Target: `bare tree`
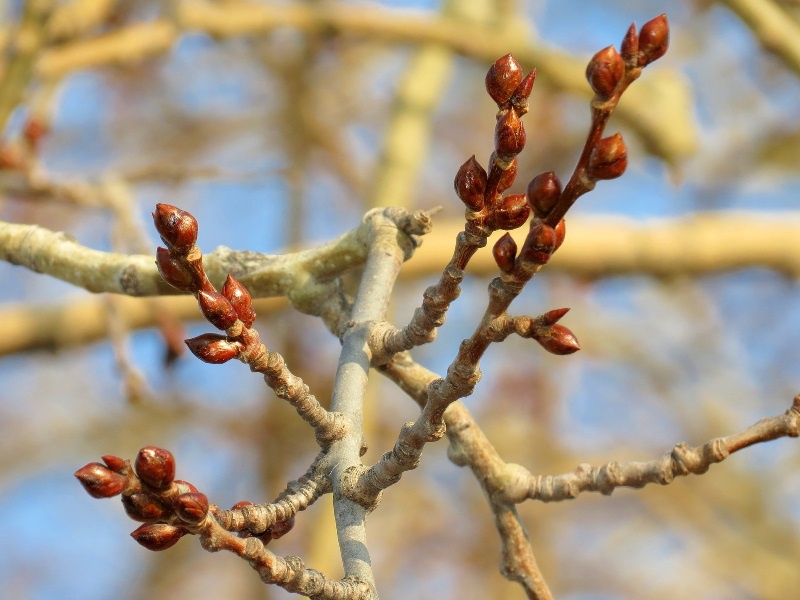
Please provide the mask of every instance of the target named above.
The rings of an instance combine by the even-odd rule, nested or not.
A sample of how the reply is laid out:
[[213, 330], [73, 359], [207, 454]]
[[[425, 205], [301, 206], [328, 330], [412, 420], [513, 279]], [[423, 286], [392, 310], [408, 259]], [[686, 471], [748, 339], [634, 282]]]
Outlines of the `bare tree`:
[[[401, 502], [417, 526], [426, 519], [431, 494], [400, 478], [424, 464], [444, 436], [449, 462], [473, 473], [491, 518], [475, 536], [500, 557], [500, 573], [532, 598], [552, 598], [546, 575], [556, 591], [571, 589], [547, 553], [552, 541], [537, 517], [531, 540], [520, 512], [530, 505], [677, 481], [681, 476], [702, 474], [740, 449], [799, 433], [800, 398], [779, 414], [711, 435], [687, 417], [694, 444], [680, 443], [656, 459], [607, 461], [562, 468], [575, 455], [559, 437], [553, 419], [553, 378], [565, 368], [557, 361], [529, 377], [498, 362], [492, 414], [473, 415], [460, 400], [473, 396], [482, 374], [480, 366], [502, 347], [524, 348], [533, 340], [552, 355], [570, 355], [580, 348], [575, 334], [561, 323], [569, 308], [543, 308], [539, 317], [515, 316], [516, 300], [556, 253], [552, 267], [583, 279], [642, 272], [669, 280], [755, 265], [796, 276], [799, 262], [788, 250], [798, 227], [748, 215], [703, 215], [645, 227], [618, 221], [570, 222], [568, 239], [565, 214], [599, 182], [619, 178], [628, 167], [628, 150], [620, 132], [608, 136], [605, 124], [617, 113], [645, 151], [676, 165], [693, 145], [682, 107], [660, 105], [655, 99], [681, 88], [667, 79], [631, 84], [668, 49], [669, 28], [664, 15], [628, 29], [619, 45], [597, 51], [584, 69], [571, 57], [523, 43], [499, 3], [483, 23], [448, 3], [441, 17], [318, 4], [274, 7], [240, 2], [151, 4], [78, 0], [61, 4], [28, 1], [2, 41], [7, 47], [0, 115], [11, 131], [0, 152], [3, 193], [23, 200], [16, 211], [38, 206], [101, 207], [114, 216], [110, 251], [95, 250], [62, 233], [58, 216], [37, 215], [46, 226], [0, 223], [0, 258], [94, 293], [109, 293], [101, 303], [84, 299], [61, 306], [8, 308], [4, 353], [81, 344], [107, 336], [129, 405], [127, 415], [103, 409], [94, 420], [81, 416], [82, 434], [111, 453], [75, 472], [84, 489], [97, 498], [120, 496], [127, 515], [142, 524], [130, 535], [148, 550], [166, 550], [191, 534], [206, 551], [226, 550], [244, 559], [264, 582], [313, 598], [372, 598], [389, 585], [374, 574], [375, 553], [409, 554], [424, 532], [367, 541], [367, 523]], [[204, 177], [225, 181], [224, 142], [241, 143], [266, 116], [258, 110], [217, 120], [176, 109], [168, 91], [156, 113], [169, 121], [146, 130], [157, 139], [140, 140], [134, 127], [121, 128], [119, 167], [96, 178], [62, 179], [42, 165], [43, 145], [59, 131], [51, 122], [59, 83], [71, 71], [122, 63], [135, 72], [111, 72], [119, 98], [141, 85], [157, 87], [157, 67], [141, 60], [164, 54], [191, 30], [233, 40], [222, 63], [243, 52], [285, 82], [282, 118], [271, 123], [288, 158], [279, 175], [294, 203], [283, 230], [288, 244], [302, 243], [308, 224], [302, 210], [309, 192], [326, 185], [309, 174], [321, 166], [372, 201], [358, 226], [325, 244], [283, 255], [221, 247], [203, 256], [200, 247], [206, 219], [165, 201], [156, 204], [151, 217], [163, 244], [153, 255], [134, 199], [137, 186], [172, 184]], [[483, 82], [497, 110], [492, 145], [488, 129], [474, 151], [490, 153], [485, 169], [474, 154], [454, 174], [454, 191], [466, 209], [466, 221], [429, 241], [441, 209], [414, 209], [404, 161], [426, 137], [415, 120], [443, 94], [438, 79], [455, 50], [487, 64], [502, 40], [512, 52], [493, 62]], [[366, 181], [357, 150], [343, 157], [342, 106], [350, 102], [350, 70], [335, 65], [328, 81], [326, 48], [350, 36], [377, 37], [417, 44], [381, 154], [379, 175]], [[190, 397], [162, 403], [133, 358], [127, 339], [130, 329], [157, 326], [168, 373], [183, 352], [182, 322], [196, 313], [222, 333], [199, 332], [185, 341], [191, 353], [205, 363], [244, 362], [299, 416], [206, 408]], [[266, 429], [277, 438], [259, 461], [273, 470], [260, 494], [273, 493], [273, 501], [238, 501], [227, 511], [182, 461], [151, 438], [168, 440], [204, 419], [233, 438], [250, 437], [257, 448]], [[566, 184], [559, 180], [576, 135], [527, 159], [521, 152], [534, 134], [523, 125], [536, 75], [545, 95], [586, 86], [591, 92], [589, 130]], [[316, 316], [340, 346], [337, 368], [324, 378], [293, 333], [296, 316], [257, 322], [287, 303], [299, 314]], [[441, 375], [423, 364], [447, 312], [466, 301], [474, 307], [472, 331], [450, 354], [443, 339], [432, 346], [444, 364]], [[403, 418], [385, 409], [385, 423], [376, 427], [371, 410], [375, 374], [380, 374], [417, 403], [418, 413], [397, 429]], [[340, 566], [313, 544], [288, 546], [306, 558], [279, 553], [280, 546], [324, 530], [322, 511], [334, 517]], [[219, 213], [231, 222], [219, 241], [240, 245], [258, 207], [232, 202]], [[769, 587], [742, 577], [741, 587], [776, 599], [798, 581], [768, 550], [779, 576]], [[583, 320], [573, 327], [592, 347], [604, 339], [608, 349], [638, 341]], [[438, 277], [415, 302], [415, 292], [395, 285], [417, 262], [422, 273]], [[796, 70], [789, 33], [783, 32], [769, 48]], [[459, 302], [468, 267], [490, 280], [488, 294], [469, 288]], [[227, 369], [223, 386], [211, 396], [223, 404], [245, 375]], [[444, 103], [450, 124], [476, 119], [471, 107]], [[716, 492], [706, 490], [707, 499], [680, 503], [700, 523]], [[150, 583], [180, 571], [178, 562], [153, 561]], [[338, 50], [345, 67], [375, 49], [355, 46]], [[389, 307], [395, 295], [417, 308], [397, 321]], [[771, 26], [732, 2], [759, 35]], [[536, 457], [506, 451], [511, 440], [530, 445]], [[600, 589], [616, 579], [588, 571], [583, 576]], [[528, 422], [524, 398], [533, 389], [539, 400]], [[143, 144], [154, 151], [143, 162], [132, 152]], [[123, 450], [143, 446], [133, 461], [120, 457]], [[653, 514], [669, 515], [670, 506], [650, 504]], [[653, 358], [640, 343], [641, 369]], [[544, 158], [556, 167], [533, 176]], [[544, 448], [556, 451], [550, 463], [540, 463]], [[460, 514], [452, 498], [439, 511]], [[210, 151], [221, 166], [201, 166]], [[326, 108], [320, 89], [338, 97]], [[697, 296], [677, 286], [691, 307]], [[296, 39], [283, 30], [287, 25], [304, 34]], [[415, 255], [430, 245], [435, 249], [419, 261]], [[510, 594], [488, 586], [480, 594]], [[10, 117], [24, 103], [23, 119]], [[535, 123], [547, 131], [547, 114]], [[494, 234], [492, 252], [481, 252]], [[449, 132], [460, 149], [459, 131]], [[648, 597], [632, 582], [636, 597]]]

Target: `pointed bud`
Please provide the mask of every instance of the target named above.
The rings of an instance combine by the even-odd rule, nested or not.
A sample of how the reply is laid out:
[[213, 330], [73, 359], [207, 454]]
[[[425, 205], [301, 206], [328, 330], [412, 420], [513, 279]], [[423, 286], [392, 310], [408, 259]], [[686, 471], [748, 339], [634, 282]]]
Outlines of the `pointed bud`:
[[246, 328], [250, 328], [254, 322], [256, 314], [252, 306], [252, 300], [250, 294], [244, 286], [229, 274], [227, 277], [222, 289], [222, 293], [228, 300], [231, 304], [239, 318], [243, 323]]
[[551, 310], [543, 314], [537, 318], [537, 324], [543, 327], [549, 327], [557, 323], [571, 308], [560, 308]]
[[171, 286], [183, 292], [192, 292], [194, 289], [194, 278], [188, 268], [180, 261], [173, 257], [167, 249], [162, 247], [158, 247], [156, 253], [156, 264], [162, 279]]
[[560, 180], [553, 171], [549, 171], [540, 174], [533, 178], [528, 185], [526, 194], [527, 200], [532, 209], [534, 215], [539, 218], [544, 218], [553, 209], [561, 194], [562, 188]]
[[514, 109], [520, 116], [526, 114], [528, 111], [528, 100], [530, 96], [535, 79], [536, 71], [534, 68], [520, 83], [515, 90], [511, 98], [511, 104]]
[[498, 120], [496, 125], [494, 142], [497, 155], [501, 160], [510, 160], [522, 151], [526, 142], [526, 134], [524, 126], [517, 113], [512, 108], [504, 113]]
[[204, 291], [199, 291], [197, 297], [200, 308], [204, 316], [212, 325], [221, 330], [225, 330], [232, 326], [237, 320], [238, 316], [229, 300], [221, 293], [214, 291], [210, 292]]
[[548, 262], [554, 250], [556, 240], [556, 236], [554, 230], [546, 224], [540, 223], [531, 227], [520, 253], [520, 259], [527, 262], [539, 265], [543, 265]]
[[196, 525], [203, 521], [208, 513], [209, 509], [209, 503], [206, 495], [198, 492], [191, 492], [179, 495], [176, 499], [174, 507], [177, 516], [185, 522], [191, 525]]
[[665, 14], [661, 15], [649, 21], [643, 25], [639, 33], [638, 56], [639, 54], [639, 66], [643, 67], [663, 56], [667, 52], [669, 45], [669, 26], [667, 18]]
[[586, 72], [586, 77], [593, 91], [600, 97], [604, 99], [608, 99], [613, 95], [615, 90], [622, 80], [625, 73], [625, 64], [623, 59], [613, 46], [608, 46], [595, 54], [587, 65]]
[[271, 539], [278, 539], [282, 537], [288, 533], [293, 527], [295, 523], [295, 516], [293, 515], [288, 519], [274, 523], [270, 528], [271, 532]]
[[238, 355], [240, 346], [237, 343], [229, 341], [227, 337], [222, 335], [208, 333], [192, 338], [185, 340], [186, 345], [195, 356], [204, 362], [211, 364], [222, 364], [234, 358]]
[[487, 221], [487, 225], [493, 229], [513, 230], [523, 225], [527, 220], [530, 214], [530, 208], [523, 194], [517, 194], [504, 197], [498, 207], [494, 208]]
[[474, 155], [459, 168], [454, 181], [455, 190], [460, 200], [471, 210], [476, 212], [481, 210], [484, 205], [484, 196], [487, 180], [487, 175], [482, 166], [478, 163]]
[[130, 473], [130, 464], [128, 460], [123, 458], [111, 455], [103, 455], [101, 458], [106, 465], [113, 471], [120, 474], [126, 475]]
[[496, 61], [490, 68], [487, 73], [485, 80], [486, 89], [491, 98], [500, 106], [508, 102], [523, 79], [523, 73], [520, 64], [509, 53]]
[[141, 449], [137, 455], [134, 465], [135, 471], [142, 482], [154, 488], [159, 490], [167, 488], [174, 479], [175, 473], [175, 460], [173, 455], [168, 450], [153, 446], [148, 446]]
[[627, 149], [620, 133], [601, 139], [592, 150], [586, 172], [588, 177], [594, 180], [605, 180], [617, 178], [623, 174], [627, 166]]
[[145, 524], [136, 529], [130, 534], [138, 544], [151, 551], [160, 551], [165, 550], [175, 545], [181, 537], [188, 533], [184, 528], [166, 524]]
[[156, 211], [152, 213], [155, 227], [166, 245], [180, 253], [187, 253], [196, 244], [198, 229], [198, 224], [193, 215], [174, 206], [160, 203], [156, 207]]
[[[514, 158], [506, 169], [500, 169], [501, 171], [497, 186], [497, 192], [502, 192], [508, 190], [513, 184], [516, 178], [518, 170], [518, 162], [516, 158]], [[500, 168], [499, 166], [495, 168]]]
[[626, 65], [634, 66], [638, 66], [638, 60], [639, 38], [636, 28], [635, 23], [632, 23], [622, 41], [620, 49], [620, 53]]
[[133, 520], [143, 522], [155, 522], [165, 519], [169, 513], [168, 509], [161, 502], [151, 495], [146, 493], [136, 493], [129, 496], [122, 495], [122, 503], [127, 515]]
[[516, 243], [509, 233], [505, 233], [495, 244], [493, 248], [493, 256], [497, 265], [503, 272], [508, 273], [512, 271], [514, 267], [514, 263], [517, 251], [517, 247]]
[[562, 218], [559, 222], [554, 229], [556, 236], [556, 242], [553, 252], [557, 251], [564, 242], [566, 229], [565, 223], [565, 219]]
[[580, 349], [579, 343], [573, 333], [567, 328], [560, 324], [556, 324], [541, 331], [539, 336], [535, 338], [536, 340], [544, 349], [553, 354], [562, 355], [572, 354]]
[[104, 465], [94, 462], [86, 465], [75, 472], [74, 475], [79, 481], [87, 493], [94, 498], [109, 498], [117, 495], [123, 492], [127, 486], [128, 478], [114, 472]]

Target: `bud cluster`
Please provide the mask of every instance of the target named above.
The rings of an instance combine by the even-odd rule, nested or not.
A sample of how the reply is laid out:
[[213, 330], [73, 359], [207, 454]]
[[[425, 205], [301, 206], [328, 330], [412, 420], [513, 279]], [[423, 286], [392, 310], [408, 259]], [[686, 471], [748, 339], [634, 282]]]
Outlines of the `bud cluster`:
[[216, 328], [231, 333], [233, 337], [214, 334], [204, 334], [185, 341], [193, 355], [208, 363], [215, 364], [224, 363], [240, 355], [244, 345], [235, 333], [241, 334], [242, 328], [250, 329], [255, 319], [251, 296], [245, 287], [229, 274], [219, 293], [207, 278], [202, 265], [202, 255], [196, 245], [198, 227], [196, 219], [188, 212], [167, 204], [157, 204], [156, 209], [152, 214], [156, 228], [166, 246], [157, 248], [156, 261], [161, 277], [173, 287], [181, 291], [194, 294], [205, 318]]
[[102, 457], [104, 463], [90, 463], [74, 473], [89, 495], [98, 498], [108, 498], [121, 495], [123, 506], [130, 519], [144, 523], [130, 534], [144, 548], [156, 551], [164, 550], [174, 545], [180, 538], [203, 524], [211, 509], [208, 499], [190, 483], [175, 479], [175, 459], [170, 451], [149, 445], [139, 451], [132, 467], [129, 461], [111, 455]]

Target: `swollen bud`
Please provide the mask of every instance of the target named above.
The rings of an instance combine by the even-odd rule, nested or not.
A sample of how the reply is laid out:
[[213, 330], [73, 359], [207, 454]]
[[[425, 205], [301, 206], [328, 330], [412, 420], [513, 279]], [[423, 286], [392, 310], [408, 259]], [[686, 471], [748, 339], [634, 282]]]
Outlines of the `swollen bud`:
[[667, 52], [669, 45], [669, 26], [667, 18], [665, 14], [661, 15], [649, 21], [643, 25], [639, 33], [638, 56], [639, 66], [643, 67], [663, 56]]
[[513, 108], [519, 115], [525, 115], [528, 111], [528, 101], [535, 80], [536, 72], [534, 68], [520, 83], [515, 90], [510, 100]]
[[[502, 192], [510, 188], [513, 184], [516, 178], [518, 170], [518, 162], [515, 157], [509, 164], [507, 168], [503, 170], [498, 164], [496, 168], [500, 169], [500, 174], [496, 188], [496, 192]], [[496, 155], [495, 155], [492, 160], [493, 165]]]
[[587, 65], [586, 72], [586, 77], [593, 91], [601, 98], [606, 99], [610, 98], [623, 78], [625, 73], [625, 64], [623, 59], [613, 46], [608, 46], [595, 54]]
[[486, 89], [491, 98], [500, 106], [508, 102], [523, 79], [523, 73], [520, 64], [509, 53], [496, 61], [490, 68], [487, 73], [485, 80]]
[[540, 331], [539, 334], [535, 339], [544, 349], [553, 354], [560, 355], [571, 354], [581, 349], [575, 335], [569, 329], [559, 324], [555, 324]]
[[204, 362], [211, 364], [222, 364], [236, 357], [239, 352], [239, 347], [236, 343], [229, 341], [227, 337], [222, 335], [209, 333], [185, 340], [186, 345], [195, 356]]
[[189, 532], [184, 528], [166, 524], [145, 524], [133, 531], [130, 535], [134, 540], [145, 548], [152, 551], [160, 551], [165, 550], [175, 545], [182, 536]]
[[103, 455], [101, 458], [108, 468], [116, 473], [125, 474], [130, 473], [130, 465], [128, 460], [112, 455]]
[[516, 243], [509, 233], [505, 233], [493, 246], [493, 256], [497, 265], [504, 273], [509, 273], [513, 270], [515, 259], [517, 252], [517, 247]]
[[209, 292], [200, 290], [197, 296], [199, 306], [204, 316], [212, 325], [221, 330], [225, 330], [232, 326], [237, 320], [238, 316], [232, 305], [224, 295], [215, 291]]
[[209, 508], [209, 504], [207, 496], [199, 492], [188, 492], [180, 495], [176, 498], [174, 508], [177, 516], [186, 523], [192, 525], [196, 525], [203, 521], [208, 513]]
[[481, 210], [484, 205], [484, 196], [487, 180], [487, 174], [483, 167], [478, 163], [474, 155], [459, 168], [454, 181], [455, 190], [460, 200], [471, 210], [476, 212]]
[[639, 37], [637, 33], [635, 24], [632, 23], [622, 41], [620, 48], [620, 53], [626, 65], [633, 66], [638, 66]]
[[155, 226], [165, 244], [180, 253], [187, 253], [196, 244], [198, 229], [197, 220], [189, 213], [171, 205], [158, 203], [155, 210], [152, 214]]
[[617, 178], [623, 174], [627, 166], [627, 150], [623, 140], [621, 134], [617, 133], [614, 135], [601, 139], [592, 150], [586, 172], [588, 177], [595, 180], [605, 180]]
[[553, 208], [561, 195], [562, 189], [561, 182], [553, 171], [549, 171], [540, 174], [533, 178], [528, 185], [526, 194], [527, 200], [532, 209], [534, 215], [539, 218], [544, 218]]
[[171, 286], [183, 292], [192, 292], [194, 289], [194, 279], [192, 274], [182, 262], [174, 258], [166, 248], [158, 247], [156, 253], [156, 264], [162, 279]]
[[245, 327], [250, 328], [254, 322], [256, 314], [252, 306], [252, 300], [250, 294], [244, 286], [229, 274], [227, 277], [222, 289], [222, 293], [232, 306]]
[[148, 446], [141, 449], [137, 455], [134, 465], [135, 472], [144, 483], [156, 489], [164, 489], [170, 485], [174, 479], [175, 473], [175, 463], [174, 456], [168, 450], [152, 446]]
[[531, 227], [520, 253], [520, 259], [526, 262], [541, 265], [546, 264], [550, 259], [555, 247], [556, 241], [556, 235], [553, 228], [543, 223], [539, 223]]
[[128, 478], [113, 471], [104, 465], [99, 463], [94, 462], [86, 465], [74, 473], [75, 476], [89, 495], [95, 498], [109, 498], [117, 495], [123, 492], [127, 486]]
[[523, 225], [527, 220], [530, 214], [530, 208], [523, 194], [517, 194], [504, 197], [500, 205], [494, 208], [487, 220], [487, 225], [493, 229], [513, 230]]
[[523, 124], [515, 110], [509, 109], [498, 119], [495, 130], [495, 148], [498, 158], [505, 160], [510, 160], [524, 149], [526, 141], [526, 132]]
[[169, 513], [168, 509], [161, 502], [151, 495], [146, 493], [136, 493], [129, 496], [122, 495], [122, 503], [127, 515], [133, 520], [143, 522], [155, 522], [165, 519]]
[[563, 243], [564, 242], [566, 229], [565, 223], [565, 219], [562, 218], [558, 223], [554, 229], [556, 236], [556, 243], [554, 248], [554, 252], [558, 250]]

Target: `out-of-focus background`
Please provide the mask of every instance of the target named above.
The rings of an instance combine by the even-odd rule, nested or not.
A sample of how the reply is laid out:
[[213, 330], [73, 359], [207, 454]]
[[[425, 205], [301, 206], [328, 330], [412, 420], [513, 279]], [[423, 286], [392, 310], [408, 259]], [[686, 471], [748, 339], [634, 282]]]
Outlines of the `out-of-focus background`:
[[[473, 153], [484, 165], [492, 147], [495, 108], [482, 86], [490, 62], [511, 50], [527, 70], [538, 67], [517, 188], [545, 169], [568, 178], [587, 129], [589, 90], [582, 72], [593, 52], [620, 41], [627, 28], [667, 11], [672, 30], [671, 48], [626, 94], [608, 132], [622, 131], [629, 148], [629, 171], [620, 179], [602, 183], [574, 207], [563, 253], [576, 252], [572, 267], [555, 259], [514, 304], [516, 315], [572, 306], [564, 322], [579, 336], [583, 351], [558, 358], [519, 338], [491, 348], [483, 364], [484, 378], [466, 404], [504, 457], [545, 475], [563, 473], [582, 463], [653, 459], [683, 440], [696, 445], [787, 409], [800, 387], [800, 300], [790, 243], [773, 260], [692, 270], [642, 267], [622, 274], [600, 260], [625, 230], [654, 232], [643, 240], [692, 266], [706, 259], [702, 249], [716, 240], [713, 227], [679, 249], [657, 233], [699, 212], [718, 211], [732, 251], [729, 217], [743, 216], [742, 241], [752, 233], [747, 216], [777, 228], [800, 226], [798, 164], [800, 153], [800, 4], [794, 0], [660, 1], [485, 0], [440, 2], [7, 0], [0, 2], [0, 219], [66, 231], [91, 248], [152, 255], [158, 242], [148, 216], [157, 201], [190, 209], [200, 222], [200, 246], [275, 252], [328, 240], [352, 228], [371, 206], [442, 207], [431, 235], [396, 289], [393, 317], [404, 324], [445, 261], [463, 209], [451, 190], [454, 172]], [[136, 526], [117, 502], [89, 499], [71, 473], [104, 453], [131, 458], [145, 444], [169, 448], [176, 455], [179, 477], [191, 481], [219, 505], [270, 499], [305, 469], [317, 446], [302, 421], [239, 363], [215, 367], [171, 353], [169, 341], [209, 331], [190, 303], [172, 298], [156, 303], [92, 295], [62, 282], [2, 263], [0, 275], [0, 597], [42, 599], [285, 598], [286, 592], [263, 586], [243, 560], [205, 553], [191, 537], [164, 553], [149, 553], [127, 536]], [[556, 504], [520, 506], [543, 573], [559, 599], [788, 599], [800, 588], [800, 445], [782, 440], [743, 451], [701, 477]], [[484, 499], [471, 474], [448, 463], [442, 442], [427, 448], [421, 466], [388, 491], [367, 525], [382, 598], [515, 598], [523, 592], [497, 574], [498, 543]], [[262, 305], [257, 329], [322, 400], [329, 397], [339, 344], [320, 322], [274, 301]], [[419, 362], [442, 373], [483, 311], [492, 265], [475, 266], [436, 343], [415, 352]], [[297, 554], [330, 576], [342, 574], [328, 498], [301, 515], [292, 534], [272, 544], [279, 554]], [[388, 449], [402, 422], [415, 418], [416, 405], [375, 376], [366, 413], [370, 463]]]

